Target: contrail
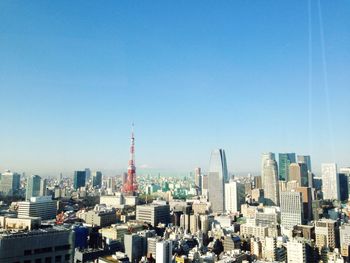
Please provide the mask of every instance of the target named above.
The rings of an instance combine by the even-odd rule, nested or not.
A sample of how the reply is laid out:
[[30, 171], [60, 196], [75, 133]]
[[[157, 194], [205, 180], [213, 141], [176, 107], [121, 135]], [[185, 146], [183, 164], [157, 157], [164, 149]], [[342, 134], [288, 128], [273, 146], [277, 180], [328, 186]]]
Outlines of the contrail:
[[327, 120], [329, 137], [330, 143], [331, 153], [331, 157], [334, 161], [335, 159], [334, 141], [333, 136], [333, 130], [331, 118], [331, 110], [329, 94], [328, 77], [328, 73], [326, 57], [325, 45], [323, 20], [321, 2], [322, 1], [318, 0], [318, 9], [319, 21], [320, 37], [321, 43], [322, 65], [323, 70], [324, 90], [326, 102], [327, 118]]

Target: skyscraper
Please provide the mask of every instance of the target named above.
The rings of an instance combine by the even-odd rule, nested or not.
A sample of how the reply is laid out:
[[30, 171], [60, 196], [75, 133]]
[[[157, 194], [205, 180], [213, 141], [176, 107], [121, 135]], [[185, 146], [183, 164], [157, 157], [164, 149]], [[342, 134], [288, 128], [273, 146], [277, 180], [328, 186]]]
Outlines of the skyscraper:
[[277, 163], [274, 158], [275, 158], [274, 154], [272, 153], [266, 153], [262, 155], [262, 184], [264, 191], [265, 200], [267, 205], [279, 205], [279, 193], [278, 176], [278, 172]]
[[78, 189], [79, 188], [85, 186], [86, 180], [86, 172], [84, 171], [75, 171], [74, 176], [74, 189]]
[[279, 180], [288, 181], [289, 181], [289, 167], [291, 163], [295, 163], [296, 162], [295, 153], [279, 153]]
[[102, 185], [102, 173], [100, 171], [96, 171], [92, 173], [92, 179], [93, 187], [101, 187]]
[[26, 196], [26, 200], [28, 200], [32, 197], [36, 197], [40, 195], [41, 177], [37, 175], [32, 175], [27, 178]]
[[19, 189], [20, 185], [20, 175], [16, 173], [13, 173], [8, 170], [7, 171], [1, 174], [0, 187], [0, 193], [5, 196], [12, 196], [16, 194]]
[[311, 172], [312, 171], [311, 166], [311, 159], [310, 155], [298, 155], [297, 157], [297, 161], [298, 163], [302, 163], [306, 164], [307, 168], [307, 170]]
[[241, 211], [241, 205], [244, 204], [245, 200], [245, 189], [244, 185], [240, 183], [235, 181], [231, 181], [231, 182], [225, 184], [225, 211], [232, 212], [233, 212]]
[[300, 192], [296, 192], [292, 191], [290, 192], [284, 191], [286, 192], [281, 192], [280, 198], [281, 216], [281, 225], [286, 228], [291, 229], [296, 225], [299, 225], [303, 223], [303, 219], [304, 217], [303, 212], [302, 195]]
[[46, 196], [47, 192], [47, 179], [41, 179], [40, 184], [40, 192], [39, 196]]
[[291, 163], [289, 167], [289, 180], [287, 181], [297, 181], [299, 185], [300, 186], [307, 187], [308, 185], [308, 172], [307, 167], [305, 163]]
[[224, 212], [224, 204], [225, 200], [224, 185], [227, 180], [228, 176], [226, 158], [224, 149], [214, 149], [211, 154], [210, 165], [208, 177], [208, 194], [209, 200], [211, 204], [211, 208], [213, 212]]
[[195, 186], [199, 188], [198, 189], [199, 194], [201, 194], [202, 186], [202, 180], [201, 169], [202, 168], [198, 167], [196, 169], [195, 167], [195, 172], [194, 176]]
[[337, 171], [337, 167], [335, 163], [324, 163], [321, 165], [322, 175], [322, 186], [323, 198], [326, 199], [335, 199], [340, 200], [340, 199], [339, 177]]

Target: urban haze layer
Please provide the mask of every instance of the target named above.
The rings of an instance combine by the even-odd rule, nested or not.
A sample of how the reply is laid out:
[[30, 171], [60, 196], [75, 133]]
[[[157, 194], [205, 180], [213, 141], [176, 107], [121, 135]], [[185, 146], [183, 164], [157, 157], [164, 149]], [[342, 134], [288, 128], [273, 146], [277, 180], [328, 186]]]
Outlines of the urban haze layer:
[[237, 177], [228, 173], [225, 149], [214, 149], [211, 153], [208, 173], [203, 173], [200, 167], [195, 168], [193, 175], [184, 178], [156, 176], [137, 176], [135, 160], [135, 137], [132, 129], [130, 147], [130, 157], [127, 172], [118, 176], [106, 177], [99, 171], [83, 170], [75, 171], [73, 177], [61, 177], [54, 179], [45, 179], [37, 175], [24, 176], [10, 171], [1, 174], [0, 189], [2, 197], [0, 223], [0, 262], [42, 263], [55, 262], [158, 262], [164, 263], [179, 262], [348, 262], [350, 243], [349, 205], [350, 167], [338, 168], [336, 163], [322, 163], [320, 175], [313, 174], [310, 155], [297, 155], [293, 153], [278, 153], [278, 161], [275, 154], [270, 152], [261, 154], [261, 175], [255, 176], [250, 175]]

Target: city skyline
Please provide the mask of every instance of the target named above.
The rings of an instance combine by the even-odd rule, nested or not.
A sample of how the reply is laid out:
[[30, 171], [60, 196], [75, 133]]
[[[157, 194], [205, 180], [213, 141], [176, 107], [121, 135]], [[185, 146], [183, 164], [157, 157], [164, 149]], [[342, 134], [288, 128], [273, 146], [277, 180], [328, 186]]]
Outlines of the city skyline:
[[313, 171], [320, 173], [322, 163], [336, 162], [339, 167], [347, 166], [350, 143], [348, 136], [350, 109], [347, 104], [350, 92], [347, 86], [350, 80], [347, 70], [350, 66], [349, 3], [342, 1], [332, 4], [325, 1], [313, 2], [309, 13], [307, 3], [284, 2], [267, 4], [258, 2], [253, 5], [242, 2], [199, 5], [194, 3], [158, 4], [107, 3], [97, 8], [97, 4], [35, 2], [21, 5], [11, 1], [0, 1], [0, 93], [3, 109], [0, 113], [3, 127], [0, 131], [0, 169], [37, 174], [41, 176], [64, 174], [88, 167], [94, 170], [127, 171], [130, 125], [134, 120], [137, 146], [136, 165], [139, 174], [148, 169], [179, 172], [189, 172], [199, 165], [205, 171], [209, 170], [210, 152], [216, 148], [224, 148], [227, 155], [228, 171], [235, 173], [260, 173], [260, 155], [265, 152], [283, 153], [288, 152], [311, 156]]

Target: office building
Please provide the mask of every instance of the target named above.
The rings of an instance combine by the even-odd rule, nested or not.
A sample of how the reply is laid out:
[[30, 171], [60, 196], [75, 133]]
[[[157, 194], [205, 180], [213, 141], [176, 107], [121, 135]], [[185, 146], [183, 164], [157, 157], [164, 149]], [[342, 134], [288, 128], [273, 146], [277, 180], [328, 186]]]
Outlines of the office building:
[[233, 212], [241, 211], [241, 205], [244, 204], [245, 200], [245, 192], [244, 185], [240, 183], [235, 181], [231, 181], [231, 182], [225, 184], [225, 210], [229, 212]]
[[92, 179], [93, 187], [95, 187], [100, 188], [102, 185], [102, 173], [100, 171], [96, 171], [92, 173]]
[[278, 173], [277, 163], [274, 159], [274, 154], [270, 153], [266, 154], [263, 154], [262, 159], [262, 182], [264, 191], [265, 203], [268, 205], [279, 205], [279, 194]]
[[202, 168], [198, 167], [196, 169], [195, 167], [194, 180], [195, 185], [198, 189], [198, 193], [201, 194], [202, 190], [202, 180], [201, 169]]
[[308, 187], [298, 187], [294, 190], [301, 193], [302, 194], [303, 210], [304, 217], [304, 221], [307, 222], [311, 221], [313, 217], [312, 214], [312, 209], [313, 193], [312, 188]]
[[224, 212], [225, 198], [224, 184], [228, 181], [228, 175], [226, 159], [225, 152], [223, 149], [214, 149], [211, 154], [210, 164], [208, 178], [208, 194], [209, 200], [211, 204], [211, 208], [213, 212]]
[[254, 176], [253, 185], [253, 189], [261, 189], [262, 187], [262, 177], [261, 175], [259, 176]]
[[300, 192], [296, 192], [292, 191], [290, 192], [284, 191], [286, 192], [281, 192], [280, 200], [281, 206], [280, 204], [281, 210], [281, 224], [284, 228], [289, 229], [293, 229], [294, 226], [302, 224], [303, 222], [304, 215], [303, 214], [302, 195]]
[[322, 185], [323, 199], [336, 200], [340, 200], [339, 177], [337, 171], [337, 167], [335, 163], [326, 163], [328, 164], [323, 163], [321, 167], [322, 171]]
[[160, 223], [166, 224], [170, 223], [170, 207], [168, 204], [164, 204], [150, 203], [152, 204], [138, 205], [136, 207], [136, 220], [137, 220], [151, 224], [152, 226], [156, 226]]
[[320, 249], [324, 247], [325, 248], [333, 249], [338, 247], [339, 229], [337, 221], [329, 219], [322, 219], [315, 222], [315, 228], [316, 244], [314, 245]]
[[40, 192], [39, 196], [46, 196], [47, 194], [47, 179], [43, 179], [43, 177], [40, 181]]
[[85, 168], [85, 181], [86, 183], [89, 182], [89, 181], [91, 177], [91, 170], [89, 168]]
[[259, 209], [256, 213], [255, 216], [255, 221], [256, 225], [262, 226], [266, 226], [273, 227], [277, 226], [279, 221], [280, 221], [280, 212], [278, 207], [264, 207], [263, 211]]
[[21, 218], [35, 217], [39, 217], [43, 220], [47, 220], [54, 219], [56, 218], [57, 208], [57, 202], [53, 200], [51, 196], [41, 196], [37, 197], [31, 197], [29, 201], [18, 202], [18, 217]]
[[172, 241], [170, 240], [161, 240], [163, 241], [158, 241], [156, 244], [156, 262], [159, 263], [171, 263], [172, 261]]
[[80, 187], [84, 187], [86, 183], [86, 171], [75, 171], [74, 176], [74, 189], [79, 189]]
[[1, 195], [6, 196], [11, 196], [16, 195], [20, 187], [20, 175], [16, 173], [12, 173], [11, 171], [7, 170], [7, 171], [1, 174], [0, 187], [0, 191]]
[[27, 178], [26, 196], [26, 200], [30, 200], [31, 197], [35, 197], [40, 196], [40, 195], [41, 177], [37, 175], [32, 175]]
[[277, 259], [277, 243], [275, 238], [273, 237], [265, 237], [264, 241], [263, 239], [262, 253], [263, 259], [269, 261], [276, 261]]
[[200, 190], [202, 190], [201, 195], [207, 197], [208, 197], [208, 175], [206, 175], [202, 174], [201, 179], [202, 184], [201, 182], [202, 189]]
[[289, 181], [289, 167], [291, 163], [295, 163], [296, 162], [295, 153], [279, 153], [279, 180], [285, 181]]
[[124, 242], [125, 252], [126, 254], [129, 258], [130, 262], [139, 262], [142, 256], [143, 256], [147, 253], [144, 250], [145, 237], [142, 236], [134, 233], [130, 234], [125, 234], [124, 237]]
[[302, 163], [306, 164], [307, 168], [308, 171], [312, 172], [311, 163], [311, 159], [310, 155], [297, 155], [297, 161], [298, 163]]
[[340, 200], [343, 201], [347, 201], [349, 198], [349, 176], [347, 174], [343, 173], [339, 173], [338, 175], [339, 179], [339, 188]]
[[55, 225], [54, 227], [29, 231], [9, 232], [0, 233], [0, 263], [29, 262], [43, 262], [41, 263], [50, 262], [73, 262], [74, 248], [74, 232], [69, 229]]
[[306, 249], [305, 243], [301, 240], [294, 239], [287, 242], [287, 247], [288, 263], [305, 263], [307, 262]]
[[82, 219], [88, 224], [92, 226], [96, 226], [101, 227], [109, 226], [116, 223], [117, 219], [116, 212], [116, 210], [112, 209], [108, 209], [102, 206], [96, 205], [94, 209], [88, 211], [81, 214], [80, 217]]
[[313, 175], [311, 165], [311, 159], [310, 155], [298, 155], [297, 157], [297, 161], [298, 163], [302, 163], [306, 164], [306, 166], [308, 177], [308, 187], [314, 188], [313, 187]]
[[289, 167], [289, 180], [287, 181], [297, 181], [299, 186], [303, 187], [307, 187], [309, 185], [308, 182], [308, 174], [307, 167], [305, 163], [291, 163]]

